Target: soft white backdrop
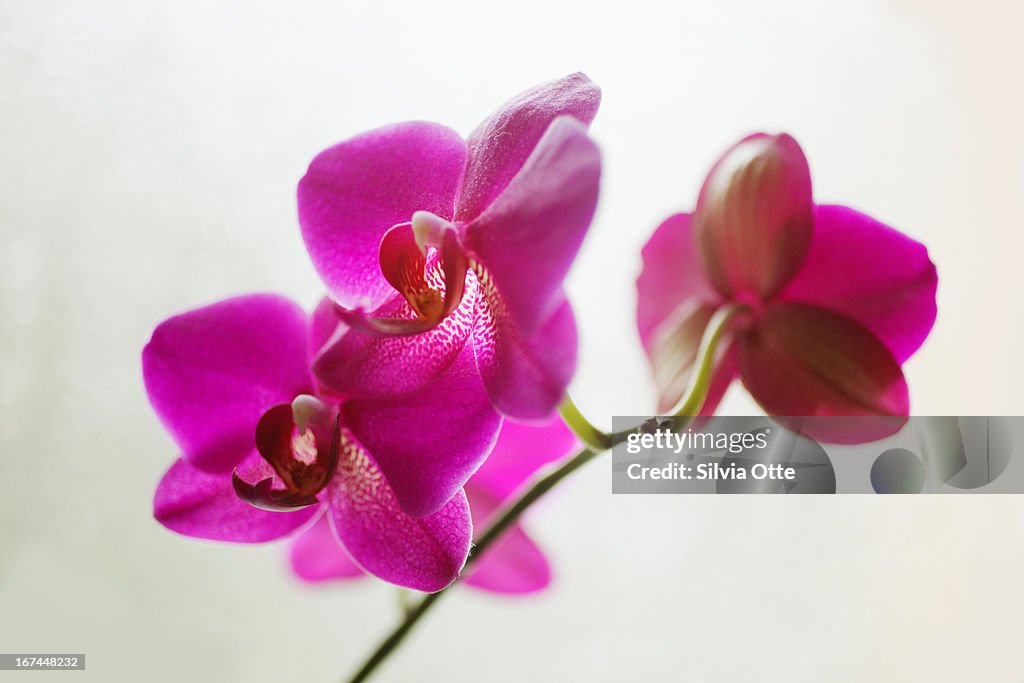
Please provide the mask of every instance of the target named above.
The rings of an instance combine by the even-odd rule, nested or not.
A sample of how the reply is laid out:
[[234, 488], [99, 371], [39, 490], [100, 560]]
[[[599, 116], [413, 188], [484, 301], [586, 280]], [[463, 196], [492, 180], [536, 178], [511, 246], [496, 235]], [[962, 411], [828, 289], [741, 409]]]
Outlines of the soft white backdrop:
[[[232, 547], [185, 540], [161, 529], [150, 517], [151, 490], [176, 451], [147, 407], [137, 357], [154, 324], [174, 312], [249, 290], [280, 290], [311, 306], [319, 291], [297, 232], [293, 187], [318, 149], [372, 126], [412, 118], [442, 121], [465, 133], [502, 100], [537, 82], [582, 69], [604, 88], [606, 99], [593, 130], [605, 153], [602, 206], [569, 284], [582, 332], [582, 357], [572, 393], [595, 421], [652, 409], [651, 387], [632, 323], [639, 249], [661, 217], [691, 205], [705, 170], [723, 148], [752, 129], [789, 130], [805, 145], [820, 200], [850, 203], [927, 242], [940, 271], [940, 316], [931, 339], [907, 367], [916, 413], [1023, 414], [1019, 256], [1024, 246], [1024, 148], [1019, 132], [1022, 10], [999, 0], [944, 4], [930, 0], [630, 2], [545, 0], [510, 3], [251, 2], [0, 1], [0, 651], [86, 652], [85, 674], [38, 674], [40, 680], [138, 681], [333, 681], [348, 672], [398, 617], [392, 589], [373, 582], [311, 590], [290, 580], [280, 547]], [[545, 596], [514, 602], [460, 589], [435, 610], [382, 673], [381, 681], [635, 680], [756, 681], [1020, 681], [1019, 614], [1024, 606], [1022, 504], [1018, 497], [834, 498], [611, 497], [607, 459], [594, 463], [540, 506], [531, 526], [556, 563], [557, 583]], [[736, 389], [724, 410], [751, 411], [750, 399]]]

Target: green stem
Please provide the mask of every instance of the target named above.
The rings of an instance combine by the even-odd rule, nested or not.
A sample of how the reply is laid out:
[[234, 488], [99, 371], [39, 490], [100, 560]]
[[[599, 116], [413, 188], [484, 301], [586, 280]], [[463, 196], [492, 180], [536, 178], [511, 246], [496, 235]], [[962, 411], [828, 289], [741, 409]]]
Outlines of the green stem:
[[[559, 409], [564, 420], [587, 446], [576, 454], [542, 475], [516, 499], [502, 509], [498, 517], [477, 539], [464, 568], [463, 575], [508, 528], [517, 521], [524, 511], [566, 477], [604, 451], [622, 442], [640, 427], [609, 434], [594, 427], [579, 411], [571, 400], [567, 397]], [[719, 310], [709, 323], [702, 340], [695, 369], [688, 390], [671, 415], [692, 419], [699, 411], [707, 397], [717, 349], [732, 317], [740, 309], [730, 306]], [[451, 590], [450, 586], [439, 592], [427, 595], [417, 604], [408, 609], [403, 620], [367, 659], [348, 683], [359, 683], [366, 680], [404, 639], [413, 627], [440, 598]]]
[[414, 608], [415, 607], [414, 598], [411, 590], [403, 587], [397, 587], [397, 601], [403, 617], [407, 617]]
[[564, 398], [558, 409], [561, 417], [565, 423], [585, 445], [598, 450], [606, 450], [612, 446], [610, 435], [597, 428], [584, 417], [568, 394]]
[[[465, 565], [464, 572], [496, 541], [507, 528], [513, 524], [526, 509], [564, 478], [596, 456], [600, 452], [588, 448], [581, 451], [558, 467], [539, 479], [519, 498], [505, 509], [500, 515], [477, 540]], [[370, 675], [404, 639], [407, 634], [419, 620], [450, 589], [446, 589], [435, 593], [426, 595], [416, 606], [407, 611], [403, 620], [395, 630], [383, 641], [355, 675], [350, 679], [350, 683], [359, 683], [366, 680]]]
[[709, 391], [718, 349], [732, 319], [743, 307], [736, 305], [728, 305], [717, 310], [709, 321], [702, 337], [696, 360], [696, 365], [687, 392], [671, 413], [675, 417], [692, 417], [697, 415], [703, 406]]
[[[694, 367], [687, 390], [679, 402], [668, 414], [677, 418], [689, 418], [676, 421], [675, 429], [682, 430], [698, 415], [706, 400], [711, 384], [718, 349], [734, 317], [745, 308], [739, 305], [731, 304], [718, 309], [709, 321], [705, 329], [698, 349]], [[607, 442], [611, 447], [625, 441], [631, 433], [637, 431], [638, 426], [609, 434], [601, 433], [600, 438]], [[567, 396], [566, 402], [571, 403]]]

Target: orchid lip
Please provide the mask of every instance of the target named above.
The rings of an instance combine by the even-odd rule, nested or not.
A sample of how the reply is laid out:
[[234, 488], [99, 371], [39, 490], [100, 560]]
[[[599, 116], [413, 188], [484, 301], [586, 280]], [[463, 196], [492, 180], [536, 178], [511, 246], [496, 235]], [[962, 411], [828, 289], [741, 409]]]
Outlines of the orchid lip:
[[[261, 456], [274, 470], [277, 477], [267, 477], [254, 484], [247, 482], [235, 471], [232, 475], [232, 485], [239, 498], [257, 508], [276, 511], [286, 511], [318, 504], [317, 496], [331, 480], [337, 467], [340, 447], [339, 411], [311, 396], [301, 395], [290, 404], [279, 404], [266, 411], [259, 421], [256, 431], [256, 447]], [[283, 484], [283, 488], [274, 488], [278, 480]]]
[[[380, 239], [379, 262], [382, 273], [391, 286], [405, 298], [416, 318], [380, 318], [369, 316], [364, 309], [351, 309], [335, 306], [339, 317], [352, 328], [371, 335], [384, 337], [407, 336], [423, 333], [435, 328], [461, 304], [465, 290], [466, 275], [469, 268], [469, 258], [452, 223], [426, 211], [416, 211], [412, 221], [395, 225]], [[441, 290], [427, 280], [428, 247], [437, 250], [444, 286]]]
[[[452, 249], [445, 246], [457, 235], [451, 223], [427, 211], [418, 211], [413, 214], [411, 222], [394, 226], [382, 238], [379, 249], [379, 261], [382, 272], [389, 283], [404, 297], [419, 319], [426, 321], [440, 321], [455, 307], [448, 309], [447, 289], [453, 286], [446, 278], [444, 290], [434, 285], [426, 279], [428, 248], [434, 248], [441, 252], [442, 262]], [[462, 292], [452, 292], [460, 297]]]

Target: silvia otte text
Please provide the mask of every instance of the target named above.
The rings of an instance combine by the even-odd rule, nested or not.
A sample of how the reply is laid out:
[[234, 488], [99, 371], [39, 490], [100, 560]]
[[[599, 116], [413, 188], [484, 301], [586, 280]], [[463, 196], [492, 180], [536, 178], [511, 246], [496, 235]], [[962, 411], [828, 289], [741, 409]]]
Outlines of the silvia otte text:
[[647, 467], [635, 462], [627, 467], [627, 476], [633, 480], [743, 480], [747, 479], [760, 480], [795, 480], [796, 476], [794, 467], [778, 464], [756, 463], [747, 467], [742, 467], [732, 463], [724, 465], [716, 462], [698, 464], [693, 466], [674, 463], [660, 467]]

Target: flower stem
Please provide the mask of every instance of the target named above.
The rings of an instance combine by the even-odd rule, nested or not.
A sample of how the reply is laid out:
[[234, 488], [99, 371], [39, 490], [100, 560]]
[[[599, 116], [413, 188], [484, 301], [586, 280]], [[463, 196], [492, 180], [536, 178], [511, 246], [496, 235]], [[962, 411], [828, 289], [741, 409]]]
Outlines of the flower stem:
[[397, 587], [397, 599], [398, 605], [403, 617], [407, 617], [414, 608], [415, 606], [413, 594], [411, 590], [403, 587]]
[[703, 334], [697, 355], [695, 368], [687, 392], [670, 414], [675, 417], [692, 417], [698, 415], [705, 402], [710, 388], [718, 348], [734, 316], [744, 308], [738, 305], [727, 305], [717, 310], [710, 320]]
[[[499, 516], [476, 541], [463, 571], [465, 572], [504, 531], [517, 520], [522, 513], [526, 509], [564, 478], [596, 456], [601, 452], [586, 448], [538, 480], [519, 498], [505, 509]], [[411, 629], [436, 601], [449, 592], [449, 588], [435, 593], [426, 595], [419, 603], [407, 611], [404, 619], [394, 631], [383, 641], [355, 675], [350, 679], [350, 683], [359, 683], [365, 680], [377, 667], [402, 641]]]
[[[507, 529], [519, 519], [523, 512], [566, 477], [604, 451], [622, 442], [639, 427], [608, 434], [594, 427], [580, 412], [567, 396], [559, 410], [563, 418], [586, 445], [581, 451], [544, 473], [516, 499], [502, 509], [499, 515], [476, 540], [463, 571], [463, 575]], [[711, 320], [703, 335], [696, 366], [687, 392], [672, 414], [687, 423], [699, 412], [707, 396], [717, 350], [732, 317], [739, 309], [735, 307], [723, 307]], [[367, 659], [348, 683], [360, 683], [366, 680], [403, 640], [417, 622], [440, 598], [451, 590], [453, 585], [443, 590], [426, 596], [417, 604], [408, 609], [403, 620]]]
[[611, 447], [611, 435], [604, 432], [596, 427], [584, 417], [568, 394], [566, 394], [558, 409], [561, 417], [564, 422], [585, 445], [600, 450], [605, 450]]

